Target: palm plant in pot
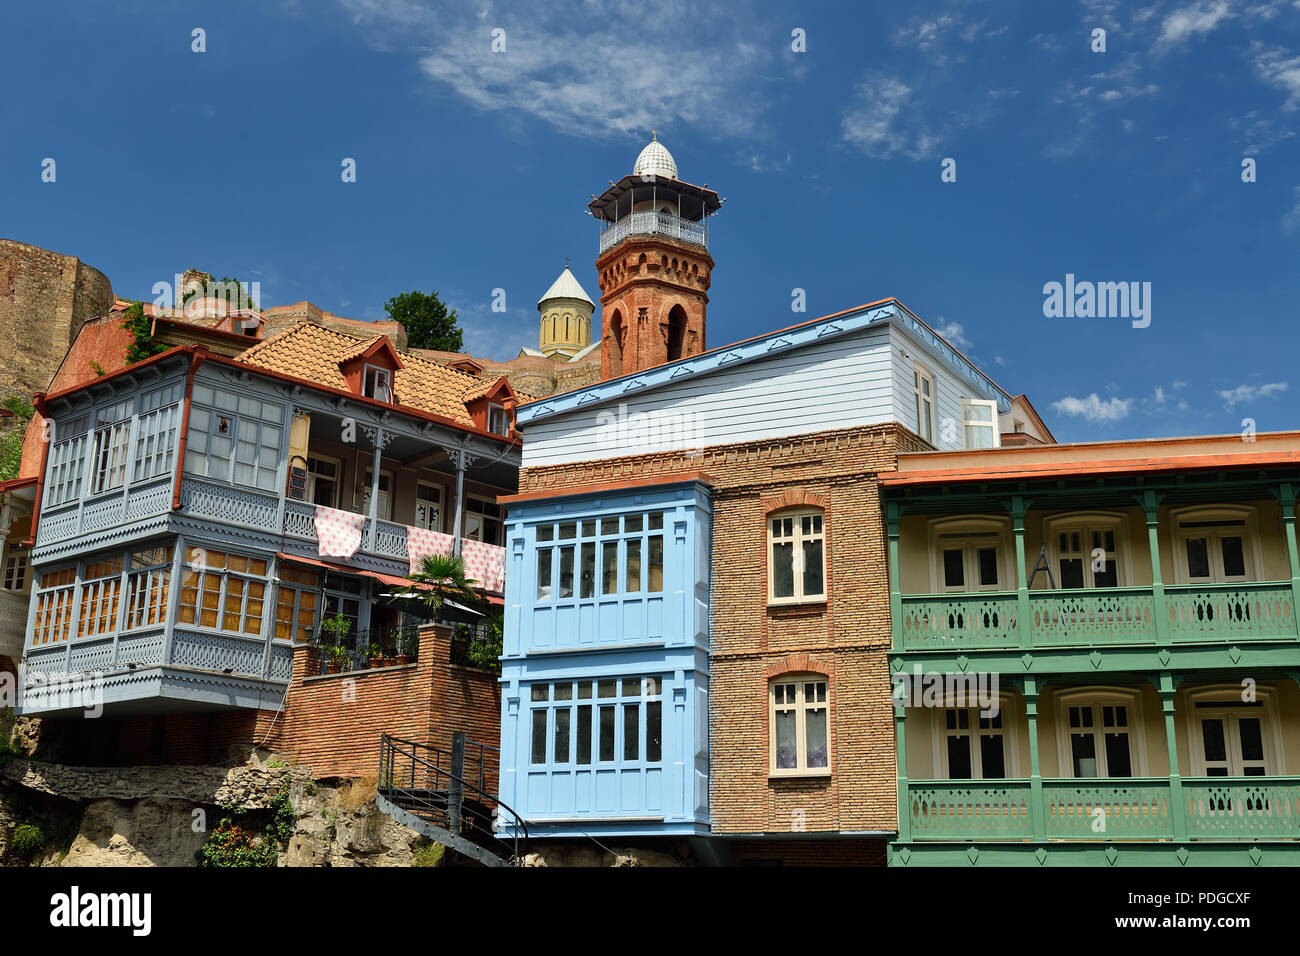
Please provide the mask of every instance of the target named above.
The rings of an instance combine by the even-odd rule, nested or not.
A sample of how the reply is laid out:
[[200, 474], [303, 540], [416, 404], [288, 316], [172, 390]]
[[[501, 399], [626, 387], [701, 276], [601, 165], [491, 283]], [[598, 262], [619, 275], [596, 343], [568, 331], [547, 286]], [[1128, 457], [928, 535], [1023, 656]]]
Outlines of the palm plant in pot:
[[[467, 578], [463, 559], [456, 555], [430, 555], [424, 557], [420, 571], [409, 575], [413, 584], [398, 593], [401, 597], [420, 601], [428, 611], [428, 617], [432, 620], [437, 620], [444, 605], [449, 601], [473, 607], [483, 603]], [[419, 639], [412, 635], [413, 642]]]

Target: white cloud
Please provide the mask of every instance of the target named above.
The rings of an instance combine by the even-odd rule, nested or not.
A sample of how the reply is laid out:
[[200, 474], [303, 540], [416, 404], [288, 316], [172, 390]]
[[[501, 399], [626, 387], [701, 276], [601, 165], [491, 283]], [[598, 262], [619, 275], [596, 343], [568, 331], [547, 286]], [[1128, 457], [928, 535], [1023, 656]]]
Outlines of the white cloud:
[[887, 159], [901, 153], [913, 154], [913, 158], [923, 158], [915, 154], [929, 153], [939, 142], [924, 126], [918, 126], [903, 113], [911, 98], [912, 90], [907, 84], [893, 77], [872, 75], [854, 88], [859, 105], [844, 111], [841, 124], [843, 139], [872, 158]]
[[1252, 46], [1253, 62], [1256, 70], [1262, 79], [1283, 91], [1287, 96], [1282, 108], [1292, 112], [1300, 107], [1300, 56], [1292, 56], [1290, 51], [1280, 48], [1267, 48], [1257, 42]]
[[1286, 212], [1283, 218], [1282, 225], [1283, 231], [1289, 234], [1300, 229], [1300, 186], [1293, 187], [1293, 201], [1292, 208]]
[[1226, 18], [1230, 16], [1230, 4], [1225, 0], [1204, 0], [1179, 9], [1166, 16], [1162, 23], [1158, 46], [1169, 48], [1179, 45], [1193, 37], [1211, 32]]
[[973, 344], [965, 334], [963, 325], [959, 323], [945, 320], [943, 316], [939, 316], [933, 329], [951, 344], [960, 350], [968, 350]]
[[[647, 6], [628, 0], [563, 0], [542, 5], [521, 2], [494, 3], [477, 11], [448, 5], [435, 10], [408, 0], [338, 0], [371, 42], [382, 47], [403, 46], [424, 52], [418, 63], [424, 76], [478, 108], [532, 115], [567, 133], [586, 138], [647, 134], [677, 121], [733, 136], [751, 135], [761, 129], [766, 106], [759, 73], [779, 50], [763, 40], [763, 24], [744, 0], [722, 12], [684, 0], [670, 0], [655, 8], [653, 19], [664, 28], [647, 29]], [[504, 30], [505, 52], [493, 51], [494, 30]]]
[[1288, 382], [1277, 382], [1260, 385], [1241, 385], [1229, 390], [1221, 390], [1217, 393], [1224, 402], [1225, 411], [1231, 411], [1240, 404], [1260, 399], [1275, 398], [1288, 390]]
[[1108, 398], [1103, 400], [1094, 392], [1083, 398], [1067, 396], [1055, 402], [1051, 406], [1057, 413], [1074, 417], [1082, 417], [1091, 422], [1098, 423], [1109, 423], [1119, 421], [1127, 417], [1133, 399]]

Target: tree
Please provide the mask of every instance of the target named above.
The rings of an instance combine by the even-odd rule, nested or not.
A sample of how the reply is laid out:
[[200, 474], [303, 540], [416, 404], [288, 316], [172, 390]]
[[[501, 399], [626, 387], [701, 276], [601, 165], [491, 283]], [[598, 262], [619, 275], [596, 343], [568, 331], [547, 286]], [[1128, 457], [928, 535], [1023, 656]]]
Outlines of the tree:
[[431, 618], [436, 618], [444, 605], [449, 600], [472, 606], [479, 603], [480, 599], [467, 578], [463, 560], [460, 556], [442, 555], [428, 555], [423, 558], [421, 571], [408, 575], [413, 585], [395, 593], [402, 597], [417, 599], [428, 609]]
[[440, 299], [436, 291], [427, 294], [417, 290], [403, 293], [388, 300], [385, 309], [390, 319], [402, 325], [407, 333], [408, 347], [453, 352], [459, 352], [463, 346], [463, 337], [456, 310], [448, 308]]
[[12, 479], [18, 477], [21, 464], [22, 447], [27, 426], [33, 416], [35, 411], [31, 404], [20, 396], [10, 396], [0, 402], [0, 406], [13, 413], [13, 418], [0, 419], [6, 426], [0, 436], [0, 481]]

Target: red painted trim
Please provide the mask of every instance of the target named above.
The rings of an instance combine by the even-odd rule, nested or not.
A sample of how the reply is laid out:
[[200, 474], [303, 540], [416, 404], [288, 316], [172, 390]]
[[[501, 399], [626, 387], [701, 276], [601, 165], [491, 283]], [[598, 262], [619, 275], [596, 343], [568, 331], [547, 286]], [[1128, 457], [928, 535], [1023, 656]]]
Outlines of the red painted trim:
[[208, 358], [208, 350], [206, 346], [193, 346], [191, 353], [191, 360], [186, 379], [184, 407], [180, 429], [180, 440], [179, 440], [172, 506], [172, 511], [179, 510], [181, 503], [181, 493], [184, 463], [187, 446], [188, 429], [192, 399], [192, 391], [196, 370]]
[[571, 486], [565, 488], [498, 496], [496, 500], [498, 504], [511, 504], [543, 499], [614, 492], [618, 491], [697, 482], [712, 486], [715, 484], [711, 476], [701, 471], [691, 471], [634, 479], [616, 480]]
[[[40, 516], [44, 484], [44, 476], [48, 460], [50, 442], [44, 439], [43, 434], [41, 459], [36, 478], [35, 498], [29, 532], [29, 537], [22, 543], [25, 548], [34, 547], [37, 530], [37, 524]], [[49, 411], [46, 396], [39, 392], [33, 395], [33, 405], [38, 414], [42, 416], [42, 426], [49, 420]]]
[[894, 487], [942, 483], [1021, 479], [1079, 477], [1130, 472], [1174, 472], [1191, 469], [1253, 468], [1300, 463], [1300, 450], [1251, 455], [1208, 455], [1100, 460], [1083, 463], [1072, 462], [1026, 463], [1014, 469], [1000, 468], [972, 469], [967, 468], [885, 473], [877, 475], [881, 486]]

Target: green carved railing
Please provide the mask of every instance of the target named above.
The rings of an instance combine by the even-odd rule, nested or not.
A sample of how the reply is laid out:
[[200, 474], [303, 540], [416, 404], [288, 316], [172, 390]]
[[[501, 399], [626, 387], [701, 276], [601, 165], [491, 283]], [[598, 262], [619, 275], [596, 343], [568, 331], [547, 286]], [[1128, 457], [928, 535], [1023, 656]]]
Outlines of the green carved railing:
[[[1028, 622], [1032, 647], [1063, 647], [1154, 644], [1156, 640], [1156, 614], [1152, 588], [1107, 588], [1103, 589], [1037, 590], [1030, 592]], [[1232, 585], [1167, 587], [1164, 591], [1169, 635], [1177, 642], [1297, 638], [1297, 618], [1290, 583], [1264, 582]], [[1019, 647], [1017, 598], [1013, 592], [988, 592], [971, 594], [905, 595], [900, 598], [901, 619], [898, 623], [902, 650], [1005, 649]]]
[[[1043, 804], [1044, 835], [1050, 840], [1091, 841], [1173, 839], [1173, 800], [1168, 778], [1044, 779]], [[1020, 841], [1032, 839], [1034, 806], [1029, 780], [907, 781], [906, 798], [913, 841]], [[1182, 778], [1187, 837], [1194, 840], [1300, 840], [1300, 777], [1263, 777], [1255, 778]]]
[[1261, 583], [1166, 588], [1166, 599], [1170, 620], [1170, 632], [1174, 641], [1198, 641], [1223, 638], [1239, 639], [1293, 637], [1297, 634], [1293, 596], [1289, 584]]
[[1014, 647], [1018, 643], [1017, 620], [1017, 600], [1015, 594], [987, 593], [953, 594], [941, 596], [906, 596], [902, 598], [902, 619], [903, 645], [905, 649], [930, 650], [957, 648], [993, 648]]
[[1036, 646], [1131, 644], [1155, 643], [1153, 596], [1150, 589], [1118, 588], [1089, 590], [1059, 590], [1030, 593], [1032, 639]]
[[1294, 839], [1300, 835], [1300, 777], [1258, 777], [1254, 778], [1184, 778], [1183, 791], [1188, 805], [1187, 827], [1189, 838], [1246, 839], [1269, 837]]
[[1043, 785], [1046, 810], [1046, 834], [1049, 839], [1089, 840], [1152, 839], [1171, 836], [1173, 831], [1169, 779], [1126, 779], [1120, 780], [1098, 780], [1085, 783], [1077, 780], [1045, 780]]
[[1027, 780], [1007, 781], [943, 781], [909, 782], [908, 793], [911, 830], [914, 839], [1021, 839], [1031, 837], [1033, 832], [1030, 805], [1030, 786]]

